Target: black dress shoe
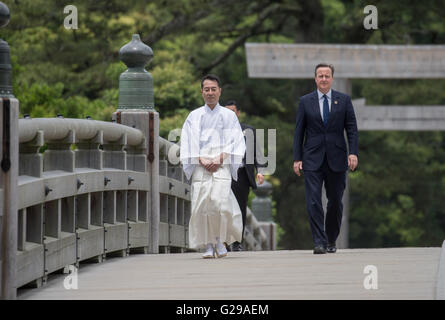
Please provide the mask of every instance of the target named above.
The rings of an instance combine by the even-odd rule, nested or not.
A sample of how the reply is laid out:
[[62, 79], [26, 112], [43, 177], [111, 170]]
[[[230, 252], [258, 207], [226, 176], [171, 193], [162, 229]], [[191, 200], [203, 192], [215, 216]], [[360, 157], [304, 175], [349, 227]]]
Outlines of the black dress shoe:
[[335, 253], [337, 249], [336, 246], [336, 244], [334, 243], [332, 244], [328, 244], [327, 248], [327, 252], [330, 253]]
[[237, 242], [235, 242], [232, 244], [231, 251], [243, 251], [243, 247], [242, 247], [241, 243]]
[[324, 246], [320, 245], [319, 246], [315, 246], [313, 253], [316, 254], [325, 254], [326, 252], [326, 248]]

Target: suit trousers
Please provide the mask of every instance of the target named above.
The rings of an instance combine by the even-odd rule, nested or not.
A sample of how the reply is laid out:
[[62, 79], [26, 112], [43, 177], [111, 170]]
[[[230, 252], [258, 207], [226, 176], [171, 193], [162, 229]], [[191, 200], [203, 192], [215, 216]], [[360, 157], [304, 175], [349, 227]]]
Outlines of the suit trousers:
[[242, 239], [243, 239], [246, 220], [246, 213], [247, 209], [248, 197], [250, 190], [250, 184], [245, 168], [243, 167], [238, 170], [238, 180], [236, 181], [232, 180], [231, 188], [236, 198], [241, 210], [243, 227], [242, 228]]
[[[310, 222], [313, 240], [315, 246], [321, 245], [326, 247], [328, 243], [335, 243], [340, 231], [341, 226], [343, 206], [342, 201], [343, 194], [346, 186], [346, 171], [339, 172], [335, 172], [330, 169], [326, 156], [319, 170], [315, 171], [304, 170], [304, 162], [303, 165], [305, 184], [307, 210]], [[325, 184], [326, 194], [328, 201], [327, 208], [325, 217], [322, 205], [322, 187], [323, 183]]]

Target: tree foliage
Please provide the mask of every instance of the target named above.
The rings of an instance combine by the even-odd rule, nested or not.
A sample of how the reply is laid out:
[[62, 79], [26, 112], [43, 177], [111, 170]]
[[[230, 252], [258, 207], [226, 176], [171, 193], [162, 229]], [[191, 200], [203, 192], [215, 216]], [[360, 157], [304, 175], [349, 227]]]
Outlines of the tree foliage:
[[[78, 12], [78, 30], [64, 29], [64, 3], [54, 0], [5, 0], [11, 11], [11, 22], [0, 32], [11, 48], [14, 93], [20, 101], [21, 114], [29, 114], [33, 117], [52, 117], [60, 113], [66, 117], [81, 118], [88, 115], [101, 120], [110, 120], [111, 114], [117, 107], [119, 75], [127, 68], [118, 58], [119, 49], [131, 40], [131, 35], [137, 33], [154, 50], [154, 59], [147, 69], [153, 74], [155, 89], [155, 105], [161, 116], [160, 133], [166, 138], [171, 129], [180, 128], [189, 111], [201, 105], [200, 78], [205, 73], [216, 73], [223, 82], [221, 102], [236, 98], [242, 107], [244, 121], [262, 129], [277, 129], [277, 168], [275, 174], [267, 179], [274, 185], [275, 219], [282, 231], [279, 244], [283, 248], [311, 248], [312, 242], [305, 206], [303, 179], [296, 177], [292, 170], [292, 146], [294, 122], [299, 97], [313, 90], [315, 86], [313, 80], [248, 79], [244, 46], [245, 42], [300, 43], [419, 44], [443, 44], [445, 40], [444, 1], [401, 2], [377, 0], [372, 3], [378, 8], [378, 30], [363, 29], [364, 8], [368, 3], [363, 0], [321, 0], [307, 1], [285, 0], [155, 0], [151, 1], [85, 0], [75, 2]], [[355, 247], [370, 247], [416, 245], [440, 245], [445, 235], [445, 210], [441, 200], [445, 190], [445, 137], [443, 132], [360, 132], [358, 170], [350, 175], [350, 246]], [[365, 97], [368, 104], [377, 105], [415, 104], [445, 105], [444, 80], [353, 80], [353, 98]]]

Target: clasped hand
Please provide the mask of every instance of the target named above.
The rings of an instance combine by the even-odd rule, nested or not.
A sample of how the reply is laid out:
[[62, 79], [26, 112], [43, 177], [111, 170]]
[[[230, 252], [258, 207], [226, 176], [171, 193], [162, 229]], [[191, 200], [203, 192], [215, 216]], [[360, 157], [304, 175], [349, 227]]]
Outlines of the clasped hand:
[[200, 157], [199, 160], [200, 165], [204, 167], [207, 171], [212, 172], [212, 173], [215, 172], [222, 166], [223, 162], [223, 156], [222, 155], [212, 158], [210, 158]]

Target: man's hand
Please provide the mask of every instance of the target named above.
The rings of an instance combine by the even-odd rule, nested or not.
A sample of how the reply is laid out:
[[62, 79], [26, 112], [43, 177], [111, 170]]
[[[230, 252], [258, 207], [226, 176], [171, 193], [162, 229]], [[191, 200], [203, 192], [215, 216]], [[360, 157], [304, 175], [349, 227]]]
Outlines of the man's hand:
[[351, 170], [352, 171], [353, 171], [357, 168], [358, 164], [358, 157], [356, 155], [352, 155], [352, 154], [348, 156], [348, 165]]
[[217, 171], [221, 166], [222, 162], [220, 162], [220, 158], [219, 156], [217, 157], [212, 159], [201, 157], [199, 158], [199, 162], [207, 171], [212, 172], [212, 173]]
[[301, 176], [301, 174], [300, 170], [304, 170], [303, 169], [302, 161], [294, 161], [293, 168], [295, 173], [299, 176]]
[[204, 167], [207, 171], [214, 172], [212, 165], [213, 165], [212, 159], [207, 158], [203, 157], [200, 157], [199, 160], [200, 165]]
[[257, 175], [257, 180], [259, 185], [261, 185], [264, 181], [264, 175], [259, 173]]
[[205, 168], [207, 167], [205, 166], [208, 166], [210, 162], [210, 159], [202, 157], [199, 157], [199, 164]]

